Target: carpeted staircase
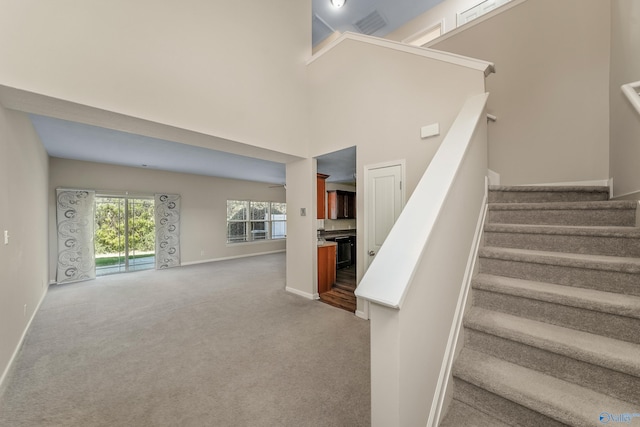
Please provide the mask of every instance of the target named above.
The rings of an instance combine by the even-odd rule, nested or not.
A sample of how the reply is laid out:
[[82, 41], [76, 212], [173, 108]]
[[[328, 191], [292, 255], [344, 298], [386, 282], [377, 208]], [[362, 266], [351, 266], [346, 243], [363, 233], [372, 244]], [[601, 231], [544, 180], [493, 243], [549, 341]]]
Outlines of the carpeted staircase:
[[640, 228], [636, 228], [636, 210], [638, 203], [634, 201], [609, 201], [607, 187], [491, 187], [483, 245], [479, 253], [479, 271], [472, 283], [472, 303], [464, 318], [464, 345], [453, 366], [453, 398], [440, 427], [483, 426], [571, 426], [640, 425]]

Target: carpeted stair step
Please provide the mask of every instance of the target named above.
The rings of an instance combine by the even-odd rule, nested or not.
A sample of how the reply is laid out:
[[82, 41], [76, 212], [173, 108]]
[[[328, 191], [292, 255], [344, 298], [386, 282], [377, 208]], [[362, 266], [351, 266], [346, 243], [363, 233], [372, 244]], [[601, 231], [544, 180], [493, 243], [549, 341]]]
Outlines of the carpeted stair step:
[[482, 247], [479, 251], [478, 271], [472, 281], [471, 306], [464, 317], [464, 345], [453, 366], [453, 388], [452, 403], [442, 425], [452, 426], [486, 425], [549, 426], [599, 426], [613, 420], [608, 414], [638, 414], [640, 405], [640, 231], [637, 212], [638, 201], [609, 201], [609, 189], [605, 187], [491, 187]]
[[636, 210], [638, 203], [635, 201], [624, 200], [604, 202], [600, 201], [580, 202], [536, 203], [493, 203], [488, 205], [487, 223], [516, 224], [543, 225], [592, 226], [617, 226], [632, 227], [636, 225]]
[[640, 405], [640, 345], [626, 342], [621, 342], [614, 339], [497, 312], [474, 307], [465, 318], [465, 348], [470, 348], [507, 361], [601, 392], [636, 405]]
[[489, 203], [527, 203], [550, 202], [599, 201], [609, 200], [609, 188], [605, 186], [489, 186]]
[[484, 247], [479, 250], [479, 272], [488, 274], [563, 285], [594, 289], [609, 292], [640, 296], [640, 259], [608, 256], [561, 253], [504, 248]]
[[552, 251], [587, 254], [618, 256], [640, 257], [640, 228], [634, 227], [585, 227], [547, 226], [512, 224], [487, 224], [484, 229], [485, 246], [524, 249], [542, 251]]
[[475, 408], [491, 408], [492, 416], [506, 424], [522, 426], [552, 426], [561, 425], [586, 426], [601, 426], [600, 415], [605, 412], [616, 414], [638, 412], [636, 405], [599, 393], [595, 391], [488, 355], [465, 347], [460, 354], [453, 369], [455, 399]]
[[449, 407], [446, 415], [442, 422], [439, 425], [439, 427], [458, 427], [462, 426], [471, 427], [511, 427], [507, 424], [505, 424], [485, 413], [466, 404], [457, 400], [453, 400]]
[[640, 344], [640, 297], [575, 287], [510, 278], [499, 276], [480, 274], [473, 279], [473, 306], [520, 316], [525, 318], [544, 322], [634, 343]]

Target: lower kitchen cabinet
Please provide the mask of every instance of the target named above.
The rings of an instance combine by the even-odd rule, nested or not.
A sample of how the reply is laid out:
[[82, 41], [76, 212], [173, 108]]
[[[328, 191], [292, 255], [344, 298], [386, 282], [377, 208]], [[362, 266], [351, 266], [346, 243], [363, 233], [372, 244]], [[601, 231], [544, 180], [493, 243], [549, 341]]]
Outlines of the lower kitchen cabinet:
[[336, 282], [336, 248], [337, 246], [335, 242], [327, 242], [321, 246], [318, 246], [318, 293], [320, 294], [329, 291]]

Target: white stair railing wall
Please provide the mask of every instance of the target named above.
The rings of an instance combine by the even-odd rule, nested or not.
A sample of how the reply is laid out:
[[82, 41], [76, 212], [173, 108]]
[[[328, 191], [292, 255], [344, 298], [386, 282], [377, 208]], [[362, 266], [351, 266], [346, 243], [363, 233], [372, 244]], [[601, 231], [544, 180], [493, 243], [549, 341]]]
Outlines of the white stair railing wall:
[[640, 81], [637, 82], [625, 84], [621, 86], [622, 91], [639, 114], [640, 114]]
[[485, 201], [485, 177], [488, 171], [486, 106], [488, 93], [468, 98], [374, 261], [368, 269], [356, 291], [356, 295], [370, 302], [372, 391], [372, 426], [409, 426], [426, 425], [432, 411], [431, 402], [441, 402], [440, 395], [447, 389], [441, 377], [444, 363], [449, 363], [450, 333], [457, 321], [454, 317], [465, 283], [470, 281], [474, 246]]

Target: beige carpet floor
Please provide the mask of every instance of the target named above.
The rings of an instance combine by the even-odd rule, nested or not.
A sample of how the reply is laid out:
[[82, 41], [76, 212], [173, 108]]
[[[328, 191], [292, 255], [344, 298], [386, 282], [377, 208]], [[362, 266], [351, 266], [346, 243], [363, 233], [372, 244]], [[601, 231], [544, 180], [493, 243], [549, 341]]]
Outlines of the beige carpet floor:
[[274, 254], [243, 259], [190, 266], [161, 271], [148, 271], [108, 276], [92, 281], [51, 287], [35, 319], [4, 386], [0, 401], [0, 426], [370, 426], [370, 380], [369, 323], [343, 310], [285, 292], [285, 254]]

